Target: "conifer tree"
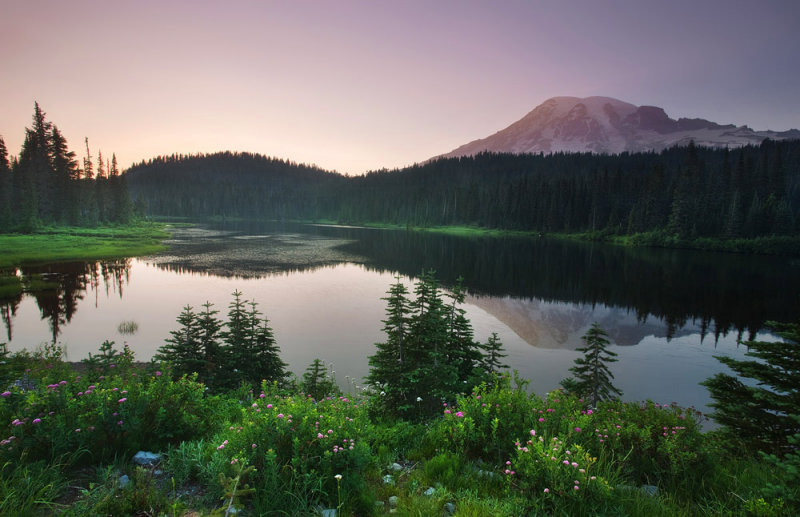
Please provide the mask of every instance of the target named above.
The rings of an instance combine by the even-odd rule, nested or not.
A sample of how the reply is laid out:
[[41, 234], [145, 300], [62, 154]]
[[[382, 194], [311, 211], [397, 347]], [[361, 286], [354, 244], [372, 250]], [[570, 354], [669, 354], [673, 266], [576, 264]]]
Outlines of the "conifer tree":
[[575, 366], [569, 369], [574, 374], [574, 378], [568, 378], [561, 381], [561, 385], [567, 392], [588, 399], [590, 406], [595, 406], [599, 401], [610, 398], [614, 395], [621, 396], [622, 392], [612, 385], [611, 381], [614, 377], [605, 363], [617, 362], [616, 354], [606, 349], [610, 342], [607, 333], [595, 322], [582, 338], [585, 343], [585, 347], [578, 347], [576, 350], [585, 355], [574, 360]]
[[176, 319], [181, 328], [170, 332], [171, 337], [167, 339], [165, 344], [158, 349], [154, 359], [171, 363], [173, 374], [178, 377], [204, 371], [206, 363], [201, 342], [201, 330], [197, 316], [191, 306], [187, 305]]
[[0, 231], [8, 230], [11, 225], [12, 220], [11, 205], [11, 189], [12, 185], [11, 176], [11, 168], [9, 162], [7, 148], [1, 135], [0, 138]]
[[[224, 371], [220, 373], [227, 387], [232, 388], [242, 383], [256, 387], [264, 380], [271, 382], [276, 381], [282, 384], [287, 376], [286, 365], [279, 357], [279, 349], [266, 319], [261, 319], [256, 303], [241, 299], [242, 293], [237, 290], [233, 293], [234, 300], [229, 305], [228, 319], [225, 331], [220, 333], [224, 343]], [[250, 304], [250, 311], [245, 307]]]
[[[784, 340], [779, 342], [748, 341], [744, 343], [749, 351], [745, 354], [753, 360], [738, 360], [720, 355], [714, 357], [733, 370], [737, 376], [719, 373], [703, 382], [714, 400], [712, 418], [720, 424], [728, 434], [741, 443], [766, 452], [783, 453], [790, 447], [788, 438], [800, 432], [800, 422], [793, 417], [800, 415], [800, 324], [768, 322], [767, 326]], [[740, 379], [749, 379], [753, 381], [746, 384]]]
[[502, 369], [507, 369], [508, 365], [503, 363], [502, 359], [508, 355], [503, 352], [504, 350], [497, 333], [493, 332], [486, 344], [482, 345], [483, 353], [481, 365], [485, 373], [490, 376], [497, 373]]
[[383, 329], [386, 335], [386, 341], [376, 344], [377, 352], [369, 358], [370, 371], [365, 381], [372, 385], [382, 393], [382, 403], [391, 408], [397, 408], [406, 404], [410, 395], [411, 387], [407, 381], [406, 375], [414, 366], [408, 350], [410, 310], [407, 290], [398, 276], [388, 292], [388, 296], [382, 299], [387, 302], [386, 317]]
[[224, 357], [221, 349], [218, 335], [222, 327], [222, 323], [216, 316], [219, 311], [212, 309], [213, 304], [207, 301], [203, 306], [203, 311], [199, 313], [197, 317], [198, 331], [198, 341], [203, 354], [204, 365], [202, 370], [198, 371], [198, 380], [209, 386], [217, 387], [221, 370], [224, 365]]
[[335, 383], [328, 375], [327, 369], [320, 359], [315, 358], [304, 373], [301, 388], [306, 394], [311, 396], [315, 400], [319, 401], [329, 395], [339, 393], [339, 390]]

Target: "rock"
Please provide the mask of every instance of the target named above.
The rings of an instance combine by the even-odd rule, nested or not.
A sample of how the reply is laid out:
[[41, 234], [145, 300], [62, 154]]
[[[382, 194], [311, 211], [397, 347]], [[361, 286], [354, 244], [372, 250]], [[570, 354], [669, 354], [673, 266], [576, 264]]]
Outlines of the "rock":
[[654, 485], [644, 485], [640, 487], [640, 490], [646, 494], [652, 496], [656, 496], [658, 493], [658, 487]]
[[152, 466], [160, 462], [161, 458], [160, 454], [149, 452], [143, 451], [139, 451], [133, 458], [133, 462], [138, 465], [143, 466]]
[[164, 473], [163, 472], [161, 469], [157, 469], [153, 471], [153, 474], [156, 476], [160, 476]]
[[391, 496], [388, 501], [391, 508], [396, 508], [398, 505], [399, 500], [398, 496]]
[[429, 496], [430, 496], [434, 495], [436, 491], [435, 488], [431, 487], [424, 492], [424, 495]]
[[336, 517], [337, 515], [337, 510], [335, 509], [325, 509], [321, 510], [321, 516], [324, 517]]
[[403, 468], [401, 464], [394, 462], [390, 467], [391, 470], [395, 471], [399, 471], [403, 470]]
[[121, 488], [125, 488], [130, 482], [130, 477], [126, 475], [122, 475], [119, 479], [119, 487]]
[[447, 503], [444, 505], [444, 509], [447, 514], [450, 515], [454, 514], [456, 510], [455, 504], [451, 503]]

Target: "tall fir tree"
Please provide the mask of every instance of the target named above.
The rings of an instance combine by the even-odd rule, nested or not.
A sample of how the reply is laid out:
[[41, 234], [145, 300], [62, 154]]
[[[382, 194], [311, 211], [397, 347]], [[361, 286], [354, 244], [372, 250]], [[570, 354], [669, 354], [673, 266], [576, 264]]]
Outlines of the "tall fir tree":
[[8, 156], [8, 152], [2, 136], [0, 136], [0, 231], [6, 231], [11, 227], [12, 221], [11, 203], [12, 195], [12, 184], [11, 169]]

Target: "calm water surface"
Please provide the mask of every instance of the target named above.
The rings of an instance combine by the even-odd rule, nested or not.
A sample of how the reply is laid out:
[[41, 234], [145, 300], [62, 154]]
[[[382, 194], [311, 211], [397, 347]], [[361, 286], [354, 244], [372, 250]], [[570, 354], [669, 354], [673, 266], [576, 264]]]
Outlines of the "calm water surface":
[[[707, 409], [708, 393], [698, 383], [723, 368], [712, 355], [742, 357], [745, 351], [738, 338], [773, 339], [761, 329], [765, 320], [794, 320], [799, 308], [800, 267], [790, 259], [668, 250], [633, 250], [603, 245], [561, 242], [544, 239], [494, 238], [471, 239], [398, 231], [299, 225], [236, 225], [176, 230], [169, 251], [156, 256], [101, 263], [56, 264], [18, 269], [17, 275], [42, 277], [59, 288], [0, 301], [6, 340], [11, 350], [30, 349], [54, 338], [65, 347], [69, 360], [83, 359], [106, 339], [129, 343], [139, 360], [148, 360], [176, 327], [175, 319], [186, 304], [197, 307], [210, 300], [224, 317], [233, 291], [238, 289], [269, 318], [284, 359], [298, 376], [315, 357], [333, 364], [339, 384], [347, 386], [347, 376], [361, 383], [376, 342], [383, 340], [384, 294], [398, 276], [410, 286], [421, 270], [433, 268], [446, 286], [462, 275], [470, 293], [465, 307], [479, 341], [497, 331], [508, 352], [507, 363], [531, 381], [535, 392], [545, 394], [567, 376], [583, 334], [595, 320], [608, 330], [620, 359], [611, 368], [627, 400], [650, 399]], [[122, 336], [116, 331], [120, 321], [136, 320], [139, 328], [134, 335]]]

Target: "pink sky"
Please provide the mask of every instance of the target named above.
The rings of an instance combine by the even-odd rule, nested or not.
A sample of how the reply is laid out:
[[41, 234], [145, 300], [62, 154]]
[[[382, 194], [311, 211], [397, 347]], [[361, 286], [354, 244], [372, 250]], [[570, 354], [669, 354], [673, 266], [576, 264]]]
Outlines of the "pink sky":
[[348, 173], [413, 164], [502, 129], [550, 97], [604, 95], [640, 105], [661, 105], [671, 117], [689, 116], [763, 129], [783, 130], [800, 127], [800, 29], [800, 3], [796, 0], [586, 1], [347, 1], [173, 1], [3, 0], [0, 10], [0, 133], [12, 154], [17, 155], [36, 100], [63, 132], [73, 150], [82, 155], [83, 137], [89, 137], [92, 153], [116, 154], [122, 166], [158, 155], [226, 150], [255, 152]]

